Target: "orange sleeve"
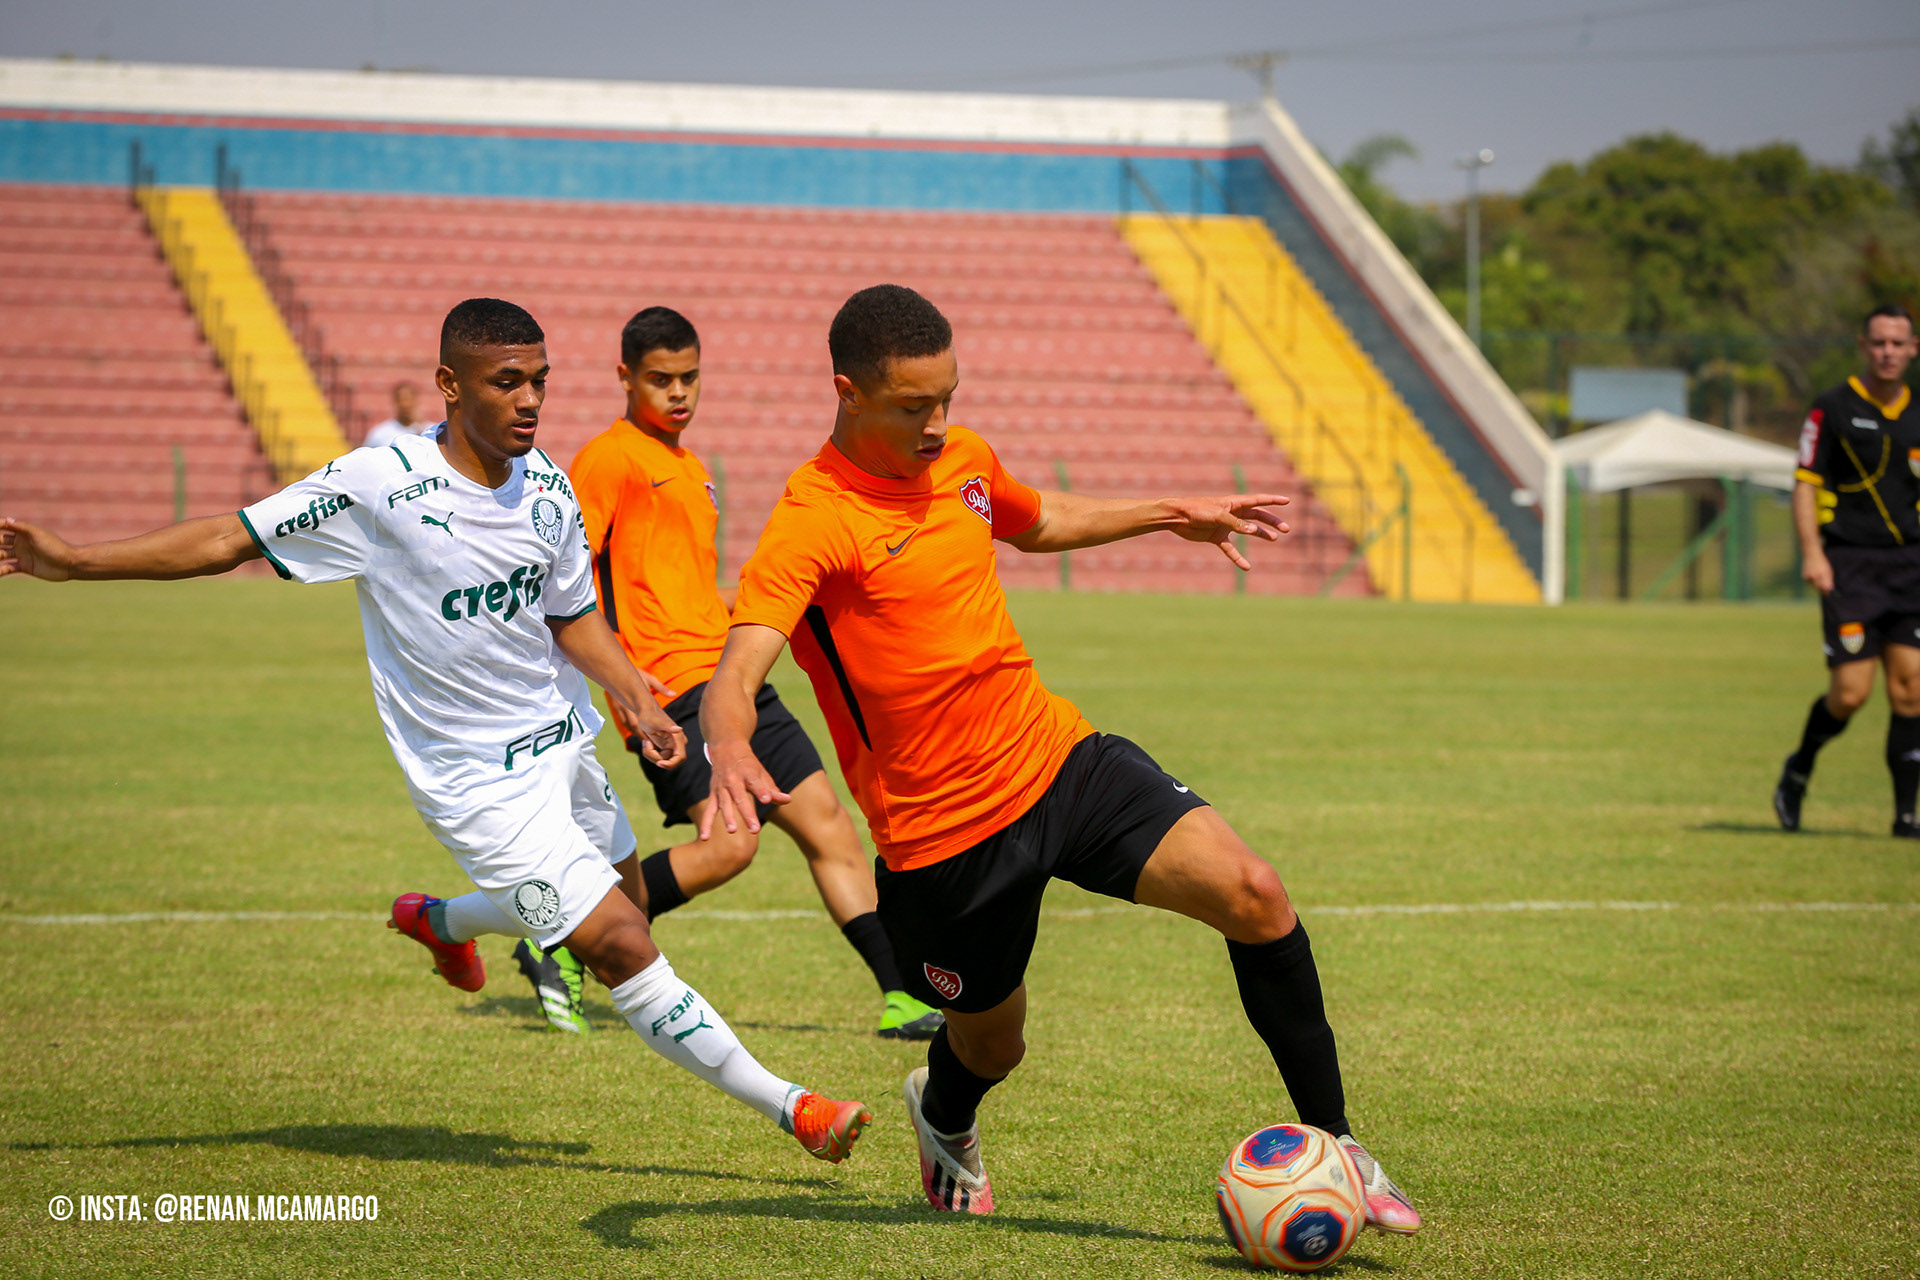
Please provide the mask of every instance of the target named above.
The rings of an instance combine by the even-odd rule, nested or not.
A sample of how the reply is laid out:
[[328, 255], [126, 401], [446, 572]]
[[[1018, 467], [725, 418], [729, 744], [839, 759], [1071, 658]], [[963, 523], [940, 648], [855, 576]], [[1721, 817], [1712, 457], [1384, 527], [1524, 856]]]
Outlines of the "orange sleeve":
[[1039, 518], [1041, 511], [1041, 498], [1039, 492], [1014, 478], [1004, 467], [990, 446], [986, 446], [991, 462], [990, 478], [991, 510], [993, 514], [992, 537], [1002, 540], [1018, 536], [1032, 527]]
[[783, 499], [776, 507], [755, 550], [742, 569], [731, 625], [767, 625], [790, 637], [827, 578], [850, 562], [850, 546], [844, 525], [827, 510]]

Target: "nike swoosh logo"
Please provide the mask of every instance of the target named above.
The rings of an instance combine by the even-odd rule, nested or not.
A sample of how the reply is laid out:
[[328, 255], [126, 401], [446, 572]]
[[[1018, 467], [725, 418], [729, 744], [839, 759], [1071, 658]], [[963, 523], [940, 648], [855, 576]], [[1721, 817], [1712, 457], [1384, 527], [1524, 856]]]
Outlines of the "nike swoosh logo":
[[888, 545], [886, 548], [889, 556], [895, 556], [899, 554], [917, 533], [917, 529], [915, 532], [910, 534], [897, 546]]
[[662, 480], [651, 482], [651, 487], [657, 488], [675, 478], [670, 476]]
[[1185, 794], [1190, 792], [1190, 788], [1179, 784], [1175, 783], [1173, 788], [1180, 793]]

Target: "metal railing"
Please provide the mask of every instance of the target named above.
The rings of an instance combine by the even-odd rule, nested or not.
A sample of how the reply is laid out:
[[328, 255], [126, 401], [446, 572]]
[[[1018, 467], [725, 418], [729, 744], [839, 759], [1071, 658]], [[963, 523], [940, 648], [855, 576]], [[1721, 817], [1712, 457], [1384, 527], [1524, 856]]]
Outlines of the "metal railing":
[[326, 349], [324, 329], [314, 318], [306, 302], [298, 296], [291, 276], [273, 239], [269, 222], [260, 213], [255, 198], [242, 189], [242, 170], [229, 163], [225, 144], [219, 144], [215, 152], [216, 193], [294, 341], [302, 353], [343, 434], [355, 444], [363, 439], [370, 424], [365, 413], [355, 407], [352, 383], [345, 375], [341, 359]]
[[[1402, 522], [1397, 555], [1404, 563], [1382, 565], [1382, 579], [1400, 579], [1402, 597], [1409, 598], [1416, 527], [1412, 519], [1412, 483], [1404, 468], [1405, 436], [1422, 430], [1406, 409], [1383, 394], [1379, 375], [1352, 346], [1351, 335], [1335, 328], [1330, 309], [1315, 293], [1316, 306], [1302, 306], [1302, 292], [1313, 287], [1265, 241], [1249, 232], [1244, 241], [1261, 258], [1266, 283], [1264, 307], [1249, 307], [1238, 290], [1222, 279], [1144, 174], [1130, 160], [1122, 158], [1121, 215], [1131, 217], [1136, 189], [1191, 261], [1195, 275], [1193, 332], [1217, 362], [1221, 360], [1228, 341], [1230, 320], [1238, 324], [1237, 333], [1279, 379], [1291, 401], [1290, 410], [1269, 422], [1338, 522], [1353, 533], [1354, 544], [1369, 549], [1382, 544], [1382, 536], [1394, 522]], [[1342, 359], [1366, 399], [1355, 430], [1334, 431], [1265, 333], [1278, 330], [1283, 286], [1286, 304], [1284, 349], [1290, 354], [1298, 349], [1302, 319], [1317, 327], [1325, 345]], [[1462, 600], [1472, 600], [1477, 520], [1470, 504], [1443, 482], [1438, 487], [1459, 527], [1458, 552], [1430, 528], [1416, 540], [1450, 572]], [[1374, 474], [1346, 443], [1349, 435], [1359, 436], [1361, 454], [1394, 467], [1401, 491], [1390, 504], [1375, 495]], [[1193, 204], [1197, 220], [1207, 183], [1212, 183], [1224, 207], [1239, 217], [1229, 194], [1194, 160]], [[1263, 314], [1265, 327], [1255, 322], [1253, 314]], [[1335, 476], [1335, 460], [1346, 479]]]

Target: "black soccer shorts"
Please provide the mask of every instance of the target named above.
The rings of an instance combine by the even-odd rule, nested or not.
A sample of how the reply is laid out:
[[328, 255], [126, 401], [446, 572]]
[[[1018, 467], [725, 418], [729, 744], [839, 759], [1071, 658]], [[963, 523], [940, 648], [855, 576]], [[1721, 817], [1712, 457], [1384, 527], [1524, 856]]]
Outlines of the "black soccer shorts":
[[[651, 784], [666, 827], [690, 822], [689, 809], [710, 797], [711, 768], [698, 722], [706, 681], [681, 694], [663, 709], [686, 733], [686, 759], [674, 769], [659, 768], [639, 753], [639, 736], [627, 739], [627, 746], [639, 759], [644, 775]], [[756, 756], [767, 769], [779, 789], [790, 794], [795, 786], [825, 766], [804, 729], [780, 701], [773, 685], [764, 683], [756, 696], [757, 727], [749, 745]], [[756, 804], [760, 820], [764, 823], [775, 806]]]
[[1207, 803], [1169, 775], [1137, 745], [1121, 737], [1095, 733], [1076, 744], [1041, 798], [1012, 824], [956, 856], [913, 870], [891, 871], [876, 862], [879, 913], [894, 950], [907, 992], [927, 1004], [966, 1013], [987, 1011], [1007, 999], [1022, 983], [1035, 941], [1042, 896], [1054, 877], [1132, 903], [1140, 872], [1162, 839], [1181, 817]]
[[1834, 574], [1834, 590], [1822, 598], [1823, 645], [1828, 667], [1879, 657], [1888, 643], [1920, 648], [1920, 546], [1866, 547], [1836, 545], [1825, 548]]

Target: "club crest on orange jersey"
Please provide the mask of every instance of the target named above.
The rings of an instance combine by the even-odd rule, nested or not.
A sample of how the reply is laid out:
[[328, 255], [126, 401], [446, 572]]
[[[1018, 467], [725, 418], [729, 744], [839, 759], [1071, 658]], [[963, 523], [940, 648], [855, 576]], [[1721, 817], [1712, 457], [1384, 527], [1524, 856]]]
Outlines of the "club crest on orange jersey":
[[967, 506], [991, 526], [992, 516], [990, 497], [987, 485], [983, 477], [976, 476], [964, 482], [960, 489], [960, 494]]

